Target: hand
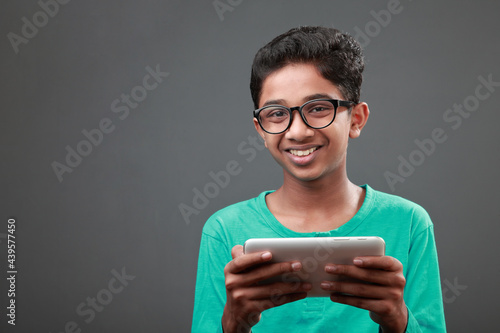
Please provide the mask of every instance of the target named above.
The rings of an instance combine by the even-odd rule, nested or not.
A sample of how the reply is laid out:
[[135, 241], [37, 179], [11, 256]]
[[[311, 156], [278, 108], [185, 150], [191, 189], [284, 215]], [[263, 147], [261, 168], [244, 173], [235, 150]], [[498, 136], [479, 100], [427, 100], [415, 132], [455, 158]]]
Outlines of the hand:
[[300, 262], [269, 263], [272, 257], [271, 252], [261, 252], [249, 254], [244, 254], [242, 245], [236, 245], [231, 252], [233, 260], [228, 263], [224, 270], [227, 299], [222, 318], [222, 325], [225, 333], [238, 332], [250, 332], [251, 327], [255, 325], [260, 319], [262, 312], [267, 309], [302, 299], [306, 297], [308, 292], [311, 288], [311, 284], [294, 281], [281, 281], [268, 284], [258, 284], [258, 282], [293, 271], [299, 271], [302, 267]]
[[338, 303], [346, 304], [370, 311], [370, 315], [371, 319], [380, 325], [383, 333], [394, 332], [404, 332], [407, 324], [408, 316], [407, 309], [403, 298], [404, 288], [406, 281], [403, 274], [403, 266], [397, 259], [387, 256], [369, 256], [365, 257], [358, 257], [353, 260], [354, 265], [339, 265], [329, 264], [325, 267], [325, 271], [331, 274], [344, 278], [350, 278], [350, 280], [344, 281], [326, 281], [322, 282], [321, 287], [326, 290], [332, 291], [331, 300]]

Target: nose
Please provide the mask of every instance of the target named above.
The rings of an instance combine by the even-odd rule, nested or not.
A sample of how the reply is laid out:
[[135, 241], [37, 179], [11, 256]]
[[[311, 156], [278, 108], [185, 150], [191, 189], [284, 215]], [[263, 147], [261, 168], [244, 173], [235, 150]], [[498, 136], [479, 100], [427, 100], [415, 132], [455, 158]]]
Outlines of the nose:
[[314, 135], [314, 130], [305, 123], [300, 114], [298, 110], [294, 110], [292, 113], [292, 118], [290, 126], [288, 130], [286, 131], [285, 136], [286, 139], [297, 141], [302, 141]]

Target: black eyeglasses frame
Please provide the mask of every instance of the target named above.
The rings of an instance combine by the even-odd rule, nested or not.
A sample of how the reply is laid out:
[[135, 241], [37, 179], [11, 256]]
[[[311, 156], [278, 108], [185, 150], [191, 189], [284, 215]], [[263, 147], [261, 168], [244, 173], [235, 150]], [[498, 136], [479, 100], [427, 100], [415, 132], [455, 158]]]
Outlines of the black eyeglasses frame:
[[[280, 134], [286, 132], [290, 128], [293, 118], [293, 111], [297, 110], [305, 124], [309, 127], [315, 129], [320, 129], [325, 128], [332, 124], [336, 117], [338, 107], [342, 106], [350, 108], [357, 103], [356, 102], [333, 99], [314, 99], [309, 101], [308, 101], [301, 106], [292, 107], [290, 108], [279, 104], [267, 105], [261, 108], [257, 109], [253, 111], [254, 118], [256, 118], [262, 130], [270, 134]], [[327, 101], [331, 103], [334, 107], [334, 115], [331, 121], [327, 125], [319, 127], [315, 127], [310, 125], [307, 121], [303, 113], [303, 108], [307, 105], [314, 102], [318, 102], [319, 101]], [[287, 110], [290, 116], [288, 125], [283, 131], [279, 132], [270, 132], [264, 128], [260, 120], [259, 115], [261, 111], [271, 107], [279, 107]]]

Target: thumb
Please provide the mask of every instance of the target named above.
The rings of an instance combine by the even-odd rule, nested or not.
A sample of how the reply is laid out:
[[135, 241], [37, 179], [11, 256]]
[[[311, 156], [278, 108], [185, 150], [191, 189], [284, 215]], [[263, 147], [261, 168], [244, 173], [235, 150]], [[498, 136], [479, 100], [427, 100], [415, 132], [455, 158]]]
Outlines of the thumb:
[[233, 259], [235, 259], [235, 258], [243, 255], [243, 246], [241, 245], [235, 245], [232, 249], [231, 254]]

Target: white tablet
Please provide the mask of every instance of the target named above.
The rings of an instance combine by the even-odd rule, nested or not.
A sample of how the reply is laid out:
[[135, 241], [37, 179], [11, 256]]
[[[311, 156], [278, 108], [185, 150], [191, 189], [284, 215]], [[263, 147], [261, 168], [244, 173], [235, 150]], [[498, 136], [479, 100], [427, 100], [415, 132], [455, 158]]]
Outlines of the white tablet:
[[358, 236], [354, 237], [315, 237], [293, 238], [258, 238], [248, 239], [244, 245], [244, 253], [251, 253], [265, 251], [271, 252], [273, 257], [271, 262], [277, 262], [300, 261], [303, 267], [301, 271], [286, 273], [275, 278], [263, 282], [268, 283], [279, 281], [294, 282], [304, 281], [312, 284], [312, 289], [307, 295], [311, 297], [329, 296], [330, 292], [322, 290], [319, 284], [323, 281], [328, 280], [332, 281], [337, 278], [333, 275], [326, 273], [324, 269], [326, 264], [330, 263], [337, 264], [353, 264], [353, 259], [358, 256], [383, 256], [385, 253], [385, 243], [382, 238], [374, 236]]

